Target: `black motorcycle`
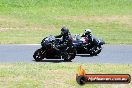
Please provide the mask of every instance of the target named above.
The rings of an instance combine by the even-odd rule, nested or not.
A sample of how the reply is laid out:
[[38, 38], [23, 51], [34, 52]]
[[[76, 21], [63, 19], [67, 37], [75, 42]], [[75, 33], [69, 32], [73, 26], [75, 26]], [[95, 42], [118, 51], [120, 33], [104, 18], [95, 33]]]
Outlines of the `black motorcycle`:
[[64, 44], [60, 43], [63, 41], [60, 39], [58, 39], [53, 36], [49, 36], [45, 38], [44, 38], [41, 43], [41, 45], [42, 47], [34, 52], [33, 59], [34, 57], [35, 61], [42, 61], [44, 59], [64, 59], [64, 61], [70, 61], [75, 58], [76, 54], [76, 49], [72, 46], [73, 47], [68, 47], [66, 43], [62, 43]]
[[79, 35], [74, 35], [73, 40], [74, 38], [74, 40], [73, 44], [77, 51], [77, 54], [90, 54], [91, 56], [95, 56], [99, 54], [100, 53], [102, 49], [102, 45], [106, 43], [104, 41], [100, 39], [96, 39], [96, 43], [90, 43], [87, 37], [82, 37]]

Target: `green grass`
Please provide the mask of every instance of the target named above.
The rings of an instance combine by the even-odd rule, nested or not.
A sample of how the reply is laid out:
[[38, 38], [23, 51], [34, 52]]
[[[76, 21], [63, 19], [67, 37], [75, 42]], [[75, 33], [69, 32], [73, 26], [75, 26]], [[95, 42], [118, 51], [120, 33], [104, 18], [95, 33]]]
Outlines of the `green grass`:
[[[75, 79], [76, 79], [77, 68], [78, 68], [80, 64], [64, 63], [28, 63], [30, 64], [24, 63], [11, 63], [13, 64], [7, 63], [1, 63], [0, 66], [0, 88], [80, 88], [80, 85], [77, 84]], [[132, 75], [132, 65], [128, 65], [112, 64], [83, 64], [83, 68], [85, 69], [87, 73], [92, 74], [90, 73], [97, 74], [128, 74]], [[128, 84], [88, 84], [81, 87], [84, 88], [107, 88], [105, 87], [112, 88], [131, 88], [132, 84], [132, 83]]]
[[94, 35], [98, 37], [102, 38], [109, 44], [132, 44], [132, 29], [131, 31], [132, 25], [132, 4], [131, 6], [132, 1], [130, 0], [78, 0], [0, 0], [0, 43], [3, 44], [7, 44], [34, 43], [40, 43], [40, 42], [43, 38], [44, 37], [49, 35], [50, 34], [54, 35], [59, 34], [60, 30], [60, 28], [64, 25], [70, 28], [70, 31], [75, 34], [79, 33], [83, 33], [84, 29], [89, 28], [93, 29], [92, 30]]

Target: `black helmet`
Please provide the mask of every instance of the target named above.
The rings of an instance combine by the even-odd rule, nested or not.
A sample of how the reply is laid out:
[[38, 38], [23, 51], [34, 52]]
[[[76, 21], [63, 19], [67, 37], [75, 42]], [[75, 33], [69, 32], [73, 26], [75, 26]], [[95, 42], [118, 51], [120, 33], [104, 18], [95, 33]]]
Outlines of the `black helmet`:
[[69, 29], [66, 27], [62, 27], [61, 32], [62, 35], [68, 34], [69, 33]]

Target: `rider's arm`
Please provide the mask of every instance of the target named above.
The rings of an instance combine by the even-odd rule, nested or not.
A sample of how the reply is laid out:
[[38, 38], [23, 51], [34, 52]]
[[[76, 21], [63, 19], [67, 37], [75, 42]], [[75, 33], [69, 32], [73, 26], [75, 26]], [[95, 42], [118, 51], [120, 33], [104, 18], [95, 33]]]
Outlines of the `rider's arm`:
[[67, 44], [69, 47], [72, 46], [73, 42], [73, 39], [71, 35], [69, 35], [69, 37], [67, 41]]
[[84, 34], [80, 37], [85, 37], [87, 35]]
[[89, 37], [88, 38], [91, 43], [93, 40], [93, 35], [91, 34], [87, 36]]
[[61, 33], [60, 35], [55, 36], [55, 38], [61, 38], [62, 37]]

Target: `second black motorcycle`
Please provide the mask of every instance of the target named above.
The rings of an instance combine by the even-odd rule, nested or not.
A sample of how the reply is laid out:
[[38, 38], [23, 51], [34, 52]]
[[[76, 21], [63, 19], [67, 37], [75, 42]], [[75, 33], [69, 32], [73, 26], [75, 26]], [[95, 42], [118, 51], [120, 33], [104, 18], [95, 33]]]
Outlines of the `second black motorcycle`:
[[77, 51], [77, 54], [90, 54], [91, 56], [95, 56], [99, 54], [100, 53], [102, 49], [102, 45], [106, 43], [104, 41], [100, 39], [96, 39], [96, 45], [93, 41], [93, 43], [89, 42], [89, 39], [86, 37], [82, 37], [78, 34], [79, 35], [74, 35], [73, 39], [74, 37], [74, 41], [73, 44]]

